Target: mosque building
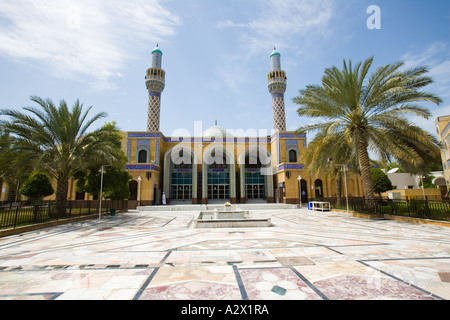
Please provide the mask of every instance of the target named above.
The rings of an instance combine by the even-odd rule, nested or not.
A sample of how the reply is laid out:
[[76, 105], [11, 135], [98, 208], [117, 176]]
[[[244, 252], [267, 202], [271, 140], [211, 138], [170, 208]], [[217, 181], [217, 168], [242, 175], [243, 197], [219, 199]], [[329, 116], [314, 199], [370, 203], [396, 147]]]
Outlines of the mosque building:
[[[123, 137], [122, 148], [128, 159], [126, 169], [133, 178], [130, 183], [131, 201], [136, 201], [140, 205], [151, 205], [160, 204], [163, 194], [169, 204], [181, 203], [204, 204], [222, 202], [239, 203], [258, 202], [299, 204], [301, 195], [301, 203], [336, 196], [336, 182], [333, 177], [323, 176], [311, 176], [300, 162], [301, 156], [307, 146], [307, 137], [291, 131], [286, 131], [286, 121], [284, 95], [287, 84], [286, 72], [281, 69], [281, 54], [275, 49], [270, 55], [271, 69], [268, 75], [268, 90], [272, 97], [273, 113], [273, 130], [270, 136], [249, 137], [244, 133], [240, 136], [235, 136], [233, 130], [227, 130], [217, 124], [193, 137], [166, 137], [160, 130], [160, 113], [163, 106], [162, 96], [165, 86], [165, 72], [162, 68], [163, 53], [158, 46], [152, 52], [152, 64], [146, 73], [145, 81], [149, 96], [148, 100], [147, 131], [122, 132]], [[348, 196], [362, 196], [362, 181], [359, 175], [349, 173], [347, 176]]]

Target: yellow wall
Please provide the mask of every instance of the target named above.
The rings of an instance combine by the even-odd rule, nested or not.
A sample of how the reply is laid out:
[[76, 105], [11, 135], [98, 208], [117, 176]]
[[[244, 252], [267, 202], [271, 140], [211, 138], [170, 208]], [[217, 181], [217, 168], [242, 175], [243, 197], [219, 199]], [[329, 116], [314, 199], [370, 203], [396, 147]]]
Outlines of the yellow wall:
[[[256, 145], [264, 147], [271, 155], [273, 178], [274, 199], [280, 196], [281, 189], [280, 184], [284, 184], [284, 194], [277, 201], [287, 203], [299, 203], [299, 183], [297, 178], [300, 174], [307, 183], [307, 191], [309, 200], [314, 199], [315, 195], [314, 183], [316, 179], [321, 179], [323, 184], [323, 197], [336, 197], [336, 183], [334, 178], [323, 175], [316, 177], [310, 175], [302, 167], [300, 162], [306, 143], [306, 137], [296, 137], [293, 132], [282, 132], [270, 136], [266, 144], [265, 139], [260, 142], [255, 138], [237, 138], [237, 143], [233, 139], [222, 142], [222, 138], [214, 142], [203, 141], [196, 137], [192, 143], [190, 138], [184, 138], [181, 144], [188, 149], [193, 150], [197, 156], [197, 172], [201, 173], [203, 169], [202, 163], [204, 154], [213, 147], [217, 145], [223, 146], [229, 150], [233, 155], [235, 163], [236, 181], [236, 189], [238, 188], [241, 168], [239, 157], [249, 148]], [[167, 152], [180, 145], [178, 138], [173, 140], [164, 136], [159, 132], [121, 132], [122, 138], [122, 150], [129, 159], [127, 171], [137, 183], [140, 176], [138, 199], [146, 205], [157, 203], [161, 199], [155, 199], [155, 195], [160, 196], [163, 190], [164, 170], [164, 158]], [[363, 196], [361, 177], [349, 171], [347, 178], [348, 196]], [[148, 163], [137, 164], [137, 152], [142, 146], [149, 150]], [[297, 163], [288, 163], [288, 151], [292, 148], [298, 151]], [[68, 199], [75, 199], [76, 192], [75, 187], [75, 181], [71, 180], [69, 184]], [[194, 197], [199, 203], [203, 199], [197, 199], [197, 190], [202, 189], [202, 181], [197, 181], [198, 189], [193, 191]], [[8, 186], [4, 186], [5, 190], [1, 195], [1, 200], [6, 200]], [[345, 196], [345, 188], [343, 183], [341, 195]], [[85, 195], [85, 199], [92, 199], [92, 196]], [[48, 200], [53, 200], [56, 195], [52, 195]], [[147, 173], [151, 173], [151, 177], [147, 180]], [[236, 195], [240, 194], [240, 190], [236, 190]], [[159, 143], [159, 151], [157, 151], [157, 143]], [[278, 152], [278, 145], [281, 151]], [[202, 196], [201, 191], [198, 197]], [[281, 157], [279, 162], [279, 153]], [[56, 191], [56, 182], [54, 186]]]
[[[297, 176], [301, 175], [303, 179], [307, 181], [308, 188], [307, 192], [310, 199], [315, 199], [315, 189], [311, 189], [316, 179], [321, 179], [323, 183], [323, 197], [330, 197], [336, 196], [335, 180], [325, 176], [315, 177], [310, 176], [301, 166], [300, 160], [306, 146], [306, 137], [298, 137], [292, 132], [277, 133], [267, 138], [269, 142], [260, 142], [256, 139], [237, 138], [236, 143], [233, 138], [227, 140], [217, 139], [217, 143], [205, 141], [200, 138], [195, 138], [193, 143], [190, 138], [183, 138], [182, 143], [178, 139], [166, 138], [161, 133], [153, 132], [130, 132], [123, 134], [123, 150], [129, 157], [129, 163], [131, 167], [137, 165], [136, 153], [138, 152], [138, 140], [150, 140], [150, 150], [149, 163], [142, 164], [148, 166], [152, 165], [155, 170], [129, 170], [135, 181], [141, 176], [141, 189], [140, 200], [145, 201], [154, 201], [154, 185], [162, 194], [164, 175], [164, 158], [167, 152], [181, 145], [190, 150], [194, 150], [197, 157], [197, 172], [201, 173], [203, 169], [202, 163], [204, 154], [213, 147], [218, 145], [226, 148], [234, 155], [235, 168], [238, 180], [241, 167], [239, 157], [250, 147], [258, 144], [268, 150], [272, 156], [274, 197], [280, 196], [279, 185], [284, 183], [284, 194], [281, 194], [280, 202], [293, 203], [299, 203], [299, 187]], [[348, 172], [348, 196], [362, 196], [362, 185], [360, 176]], [[288, 151], [292, 149], [298, 151], [297, 162], [293, 163], [288, 162]], [[156, 155], [156, 140], [159, 140], [159, 160], [154, 162]], [[145, 174], [150, 171], [153, 175], [148, 181]], [[199, 201], [203, 199], [197, 199], [197, 190], [193, 190], [193, 197]], [[201, 187], [202, 181], [197, 181], [197, 184]], [[345, 196], [344, 185], [342, 191]], [[236, 180], [236, 189], [239, 184]], [[238, 189], [235, 194], [239, 194]]]
[[441, 197], [441, 190], [437, 188], [435, 189], [397, 189], [382, 193], [382, 197], [388, 197], [390, 192], [391, 193], [400, 193], [402, 199], [406, 199], [408, 197], [412, 197], [420, 199], [422, 200], [424, 192], [426, 197], [429, 197], [435, 200], [439, 200]]
[[444, 176], [447, 183], [447, 187], [450, 188], [450, 128], [449, 130], [450, 122], [450, 115], [439, 117], [435, 121], [436, 126], [436, 130], [438, 141], [442, 144], [441, 151], [441, 155], [443, 166], [444, 172]]

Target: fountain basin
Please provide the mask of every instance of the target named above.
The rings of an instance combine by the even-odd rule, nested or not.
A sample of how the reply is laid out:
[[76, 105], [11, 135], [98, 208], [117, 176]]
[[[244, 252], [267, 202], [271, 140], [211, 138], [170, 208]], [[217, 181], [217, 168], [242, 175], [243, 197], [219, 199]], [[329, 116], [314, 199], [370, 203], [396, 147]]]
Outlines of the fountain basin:
[[268, 227], [272, 226], [270, 218], [263, 218], [255, 216], [251, 212], [247, 211], [223, 211], [213, 210], [215, 211], [200, 212], [192, 222], [193, 228], [234, 228], [257, 227]]

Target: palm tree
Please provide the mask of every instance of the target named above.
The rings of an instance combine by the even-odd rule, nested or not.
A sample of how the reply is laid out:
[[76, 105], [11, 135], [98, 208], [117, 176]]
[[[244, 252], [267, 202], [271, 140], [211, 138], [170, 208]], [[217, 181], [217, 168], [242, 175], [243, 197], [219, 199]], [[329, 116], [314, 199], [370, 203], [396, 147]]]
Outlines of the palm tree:
[[380, 157], [382, 161], [396, 160], [402, 163], [407, 163], [413, 166], [423, 166], [425, 161], [423, 157], [424, 153], [439, 153], [437, 141], [427, 132], [408, 121], [406, 115], [416, 115], [426, 119], [432, 115], [428, 109], [419, 105], [418, 102], [431, 102], [437, 104], [441, 103], [442, 99], [432, 94], [420, 90], [433, 82], [431, 78], [424, 75], [428, 72], [428, 67], [419, 67], [401, 71], [405, 63], [399, 62], [379, 67], [370, 77], [368, 74], [373, 62], [373, 57], [352, 69], [352, 63], [344, 61], [342, 70], [334, 66], [325, 70], [321, 85], [310, 85], [300, 91], [300, 95], [292, 100], [299, 105], [298, 115], [313, 118], [318, 118], [324, 121], [299, 128], [298, 132], [306, 132], [317, 131], [323, 138], [322, 143], [326, 143], [330, 147], [324, 152], [339, 153], [339, 148], [348, 144], [358, 158], [359, 166], [363, 182], [365, 200], [369, 202], [375, 201], [370, 171], [369, 150]]
[[19, 161], [20, 157], [14, 147], [15, 138], [0, 128], [0, 183], [5, 182], [9, 185], [7, 197], [7, 201], [12, 202], [20, 200], [20, 195], [18, 192], [21, 183], [25, 181], [33, 171], [33, 167], [27, 161], [21, 162]]
[[[101, 162], [105, 164], [112, 164], [123, 161], [123, 153], [117, 146], [117, 129], [113, 126], [105, 126], [91, 132], [87, 132], [94, 122], [105, 117], [107, 113], [99, 113], [88, 119], [88, 113], [93, 107], [89, 107], [87, 111], [83, 113], [83, 105], [77, 100], [70, 111], [65, 101], [61, 100], [58, 108], [49, 98], [45, 100], [33, 95], [30, 99], [38, 104], [40, 108], [30, 107], [22, 108], [29, 113], [27, 114], [14, 110], [4, 109], [0, 110], [0, 115], [11, 117], [9, 121], [5, 120], [0, 121], [0, 128], [13, 136], [13, 144], [9, 150], [13, 150], [16, 156], [14, 162], [15, 166], [19, 166], [25, 163], [31, 164], [36, 170], [43, 170], [47, 172], [57, 181], [56, 196], [56, 206], [64, 212], [67, 200], [68, 182], [71, 177], [91, 164]], [[0, 155], [1, 159], [5, 155]]]
[[345, 140], [338, 141], [339, 145], [333, 145], [334, 141], [329, 142], [326, 135], [323, 135], [323, 132], [318, 132], [312, 141], [308, 145], [308, 147], [302, 155], [301, 162], [305, 164], [305, 169], [311, 174], [317, 176], [321, 173], [325, 173], [325, 175], [335, 178], [338, 205], [342, 205], [342, 165], [346, 165], [351, 167], [352, 171], [356, 171], [357, 165], [357, 158], [350, 146]]

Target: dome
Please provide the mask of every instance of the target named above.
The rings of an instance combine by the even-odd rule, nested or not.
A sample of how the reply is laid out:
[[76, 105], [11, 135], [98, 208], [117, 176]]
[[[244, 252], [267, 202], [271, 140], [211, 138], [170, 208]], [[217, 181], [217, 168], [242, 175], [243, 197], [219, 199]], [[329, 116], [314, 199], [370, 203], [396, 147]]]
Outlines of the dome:
[[220, 126], [216, 125], [212, 127], [211, 127], [203, 132], [203, 137], [206, 138], [213, 138], [211, 137], [220, 138], [229, 138], [234, 136], [228, 132], [227, 131], [226, 129]]
[[164, 54], [162, 52], [159, 48], [157, 43], [157, 46], [153, 49], [152, 54], [157, 53], [161, 54], [162, 55]]
[[272, 52], [270, 57], [274, 56], [275, 55], [281, 56], [281, 54], [277, 51], [275, 47], [274, 46], [274, 51]]

